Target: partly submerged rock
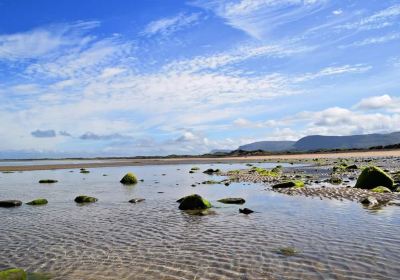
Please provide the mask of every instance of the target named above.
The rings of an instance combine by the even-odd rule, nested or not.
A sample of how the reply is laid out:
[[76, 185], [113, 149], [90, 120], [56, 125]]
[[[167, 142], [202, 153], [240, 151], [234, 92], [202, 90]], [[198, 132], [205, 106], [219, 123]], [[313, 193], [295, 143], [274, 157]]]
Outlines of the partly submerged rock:
[[211, 175], [215, 173], [219, 173], [220, 171], [220, 169], [214, 169], [210, 168], [204, 171], [203, 172], [203, 173]]
[[127, 173], [120, 181], [120, 183], [127, 185], [137, 184], [135, 183], [137, 183], [137, 179], [135, 175], [132, 173]]
[[87, 174], [91, 172], [88, 170], [83, 169], [83, 171], [81, 168], [80, 173], [85, 174]]
[[145, 199], [141, 198], [135, 198], [128, 201], [131, 203], [137, 203], [145, 201]]
[[334, 176], [332, 176], [329, 181], [331, 184], [335, 185], [339, 185], [343, 182], [341, 178]]
[[39, 180], [39, 183], [43, 184], [44, 182], [44, 184], [57, 183], [58, 181], [59, 180], [49, 179], [41, 179], [43, 180]]
[[299, 188], [304, 187], [304, 182], [297, 180], [295, 181], [290, 181], [277, 184], [276, 184], [271, 187], [276, 189], [280, 188], [293, 188], [291, 187]]
[[400, 200], [392, 200], [388, 202], [387, 205], [394, 206], [400, 206]]
[[98, 201], [98, 199], [97, 198], [83, 195], [79, 196], [77, 196], [74, 201], [77, 203], [93, 203]]
[[176, 201], [180, 203], [179, 208], [181, 210], [195, 210], [211, 208], [211, 203], [207, 200], [196, 194], [194, 194], [182, 198]]
[[25, 280], [27, 279], [27, 275], [25, 271], [22, 269], [16, 268], [12, 268], [14, 269], [9, 269], [0, 271], [0, 280]]
[[3, 200], [1, 201], [0, 202], [0, 207], [4, 207], [5, 208], [21, 206], [22, 205], [22, 201], [16, 200]]
[[218, 200], [218, 202], [224, 203], [227, 204], [244, 204], [245, 202], [246, 201], [242, 198], [226, 198]]
[[32, 205], [44, 205], [48, 203], [48, 200], [43, 198], [38, 198], [40, 199], [36, 199], [25, 204]]
[[394, 186], [394, 182], [392, 178], [385, 172], [381, 169], [377, 167], [373, 166], [371, 166], [364, 169], [358, 178], [358, 179], [355, 186], [356, 188], [367, 189], [373, 189], [373, 188], [381, 186], [389, 188], [391, 190], [393, 190]]
[[298, 254], [299, 252], [300, 251], [293, 247], [283, 247], [281, 248], [280, 248], [276, 250], [275, 251], [275, 252], [284, 256], [293, 256]]
[[370, 191], [377, 193], [391, 193], [392, 191], [386, 187], [380, 186], [374, 188]]
[[254, 213], [254, 211], [248, 208], [242, 208], [244, 209], [239, 209], [239, 213], [246, 214], [247, 215], [253, 213]]
[[373, 207], [379, 205], [379, 204], [378, 200], [375, 197], [371, 196], [367, 196], [369, 197], [364, 197], [359, 200], [360, 203], [366, 206]]

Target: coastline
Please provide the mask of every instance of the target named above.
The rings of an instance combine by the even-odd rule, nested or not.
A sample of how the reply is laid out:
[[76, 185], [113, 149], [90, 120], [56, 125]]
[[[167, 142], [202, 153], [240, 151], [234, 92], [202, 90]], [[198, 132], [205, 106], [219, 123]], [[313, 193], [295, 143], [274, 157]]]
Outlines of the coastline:
[[[309, 160], [315, 158], [324, 158], [328, 159], [337, 158], [356, 158], [379, 157], [400, 157], [400, 150], [385, 150], [381, 151], [375, 150], [373, 151], [336, 152], [334, 153], [316, 153], [294, 154], [279, 154], [275, 155], [255, 156], [231, 157], [226, 157], [202, 158], [198, 157], [186, 158], [163, 158], [141, 159], [131, 159], [127, 160], [115, 159], [108, 159], [101, 162], [64, 164], [46, 164], [10, 166], [0, 166], [0, 172], [9, 171], [25, 171], [46, 170], [67, 169], [90, 168], [112, 167], [133, 166], [158, 165], [181, 164], [201, 164], [224, 163], [244, 163], [264, 160], [266, 161], [279, 160], [283, 161], [288, 160]], [[38, 164], [41, 160], [37, 160]]]

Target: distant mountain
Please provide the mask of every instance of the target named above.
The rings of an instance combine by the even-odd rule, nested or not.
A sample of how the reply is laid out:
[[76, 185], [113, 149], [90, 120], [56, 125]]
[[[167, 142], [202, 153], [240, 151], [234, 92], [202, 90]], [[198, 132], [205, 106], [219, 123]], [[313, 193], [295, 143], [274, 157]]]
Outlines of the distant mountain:
[[324, 136], [318, 135], [308, 136], [304, 137], [297, 141], [294, 145], [295, 150], [302, 151], [320, 150], [339, 149], [353, 149], [368, 148], [376, 146], [383, 146], [392, 145], [400, 143], [400, 132], [395, 132], [388, 134], [370, 134], [362, 135], [340, 136]]
[[254, 151], [258, 150], [274, 152], [291, 150], [296, 142], [294, 141], [259, 141], [261, 142], [256, 142], [240, 146], [237, 150], [250, 151]]

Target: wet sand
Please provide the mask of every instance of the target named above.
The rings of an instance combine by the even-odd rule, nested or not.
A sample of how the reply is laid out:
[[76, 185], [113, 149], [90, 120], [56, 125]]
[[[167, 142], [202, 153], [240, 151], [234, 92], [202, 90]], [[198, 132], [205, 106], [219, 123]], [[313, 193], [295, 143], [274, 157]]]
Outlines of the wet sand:
[[256, 156], [234, 157], [197, 158], [171, 158], [141, 159], [105, 159], [103, 162], [64, 164], [61, 159], [59, 164], [40, 164], [40, 160], [37, 160], [37, 165], [2, 166], [0, 166], [0, 172], [5, 171], [21, 171], [44, 170], [69, 169], [86, 168], [114, 167], [127, 166], [161, 165], [182, 164], [198, 164], [227, 163], [242, 163], [260, 161], [267, 161], [280, 160], [284, 161], [299, 160], [305, 160], [317, 158], [333, 159], [334, 158], [356, 158], [379, 157], [400, 157], [400, 150], [386, 150], [384, 151], [369, 151], [334, 153], [317, 153], [295, 154]]

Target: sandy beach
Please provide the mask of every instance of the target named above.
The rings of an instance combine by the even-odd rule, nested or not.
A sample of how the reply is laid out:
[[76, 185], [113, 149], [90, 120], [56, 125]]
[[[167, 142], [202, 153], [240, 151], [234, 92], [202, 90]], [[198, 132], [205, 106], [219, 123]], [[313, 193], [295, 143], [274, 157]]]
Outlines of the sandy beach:
[[231, 163], [238, 163], [259, 161], [288, 160], [304, 160], [316, 158], [325, 158], [329, 159], [336, 158], [357, 158], [380, 157], [389, 157], [391, 156], [400, 157], [400, 150], [385, 150], [383, 151], [369, 151], [334, 153], [316, 153], [296, 154], [274, 155], [258, 156], [236, 157], [195, 158], [174, 158], [138, 159], [125, 160], [119, 159], [107, 159], [101, 162], [65, 164], [60, 159], [60, 164], [41, 164], [39, 159], [35, 165], [4, 166], [0, 166], [0, 172], [5, 171], [22, 171], [45, 170], [67, 169], [86, 168], [114, 167], [127, 166], [161, 165], [182, 164], [194, 164]]

